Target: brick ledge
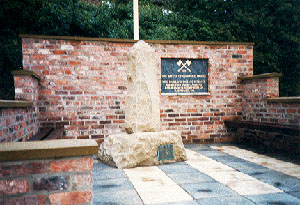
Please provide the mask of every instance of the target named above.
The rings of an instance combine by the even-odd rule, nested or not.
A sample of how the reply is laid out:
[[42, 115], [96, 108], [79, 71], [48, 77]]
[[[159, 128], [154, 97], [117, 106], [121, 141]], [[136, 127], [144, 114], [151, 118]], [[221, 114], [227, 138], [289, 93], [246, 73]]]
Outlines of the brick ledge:
[[33, 106], [33, 102], [31, 101], [25, 101], [9, 100], [0, 100], [0, 108], [20, 108], [31, 107]]
[[29, 160], [38, 159], [57, 158], [66, 157], [79, 156], [94, 155], [98, 153], [98, 145], [96, 141], [92, 139], [82, 139], [78, 140], [74, 139], [62, 139], [60, 140], [39, 141], [27, 142], [15, 142], [1, 143], [0, 150], [0, 161], [6, 161]]
[[41, 77], [39, 75], [32, 71], [26, 70], [15, 70], [11, 71], [12, 75], [25, 75], [32, 76], [38, 80], [39, 82], [41, 79]]
[[277, 97], [275, 98], [269, 98], [268, 97], [267, 102], [272, 103], [300, 103], [300, 97]]
[[[19, 34], [20, 38], [26, 38], [43, 39], [64, 40], [86, 41], [100, 41], [118, 43], [133, 43], [137, 42], [137, 40], [127, 39], [122, 39], [102, 38], [81, 37], [77, 36], [47, 36], [39, 35], [23, 34]], [[255, 44], [251, 42], [219, 42], [199, 41], [189, 41], [169, 40], [143, 40], [148, 43], [159, 44], [172, 44], [201, 45], [243, 45], [252, 46]]]
[[281, 77], [282, 77], [282, 73], [277, 73], [273, 72], [275, 73], [268, 73], [256, 75], [250, 76], [242, 76], [237, 78], [241, 80], [241, 81], [246, 80], [259, 79], [266, 78]]

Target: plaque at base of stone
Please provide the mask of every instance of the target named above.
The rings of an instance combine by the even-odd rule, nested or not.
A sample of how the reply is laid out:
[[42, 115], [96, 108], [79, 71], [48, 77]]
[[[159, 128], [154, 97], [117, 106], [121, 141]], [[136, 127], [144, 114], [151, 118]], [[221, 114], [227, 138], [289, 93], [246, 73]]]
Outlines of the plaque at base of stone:
[[163, 59], [161, 61], [161, 94], [164, 95], [209, 95], [208, 90], [208, 59], [190, 59], [168, 58]]
[[164, 145], [158, 146], [158, 161], [170, 160], [174, 160], [175, 159], [174, 152], [174, 148], [173, 144], [168, 144]]

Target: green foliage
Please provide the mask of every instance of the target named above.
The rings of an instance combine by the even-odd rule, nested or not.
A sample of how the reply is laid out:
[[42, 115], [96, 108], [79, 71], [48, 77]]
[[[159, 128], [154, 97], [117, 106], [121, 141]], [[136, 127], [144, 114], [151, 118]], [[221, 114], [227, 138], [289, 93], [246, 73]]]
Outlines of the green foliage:
[[[140, 0], [140, 39], [182, 40], [217, 41], [237, 41], [254, 42], [254, 73], [283, 72], [281, 83], [281, 95], [285, 96], [300, 95], [300, 0], [267, 0], [263, 1], [251, 0], [167, 0]], [[133, 38], [133, 25], [132, 0], [117, 0], [107, 1], [97, 6], [89, 4], [82, 0], [0, 0], [0, 48], [1, 52], [0, 59], [0, 98], [13, 99], [13, 80], [9, 71], [22, 68], [22, 62], [21, 43], [18, 35], [22, 33], [29, 34], [69, 36], [103, 37], [108, 38]]]
[[[283, 76], [281, 80], [280, 91], [280, 96], [289, 96], [300, 95], [300, 0], [267, 0], [263, 1], [251, 0], [241, 0], [237, 1], [233, 0], [191, 0], [187, 1], [183, 0], [171, 0], [170, 9], [188, 17], [188, 22], [195, 18], [200, 19], [205, 19], [208, 23], [210, 32], [211, 30], [214, 36], [206, 40], [229, 41], [242, 41], [255, 43], [254, 52], [254, 74], [273, 72], [282, 72]], [[203, 40], [196, 36], [191, 40]]]

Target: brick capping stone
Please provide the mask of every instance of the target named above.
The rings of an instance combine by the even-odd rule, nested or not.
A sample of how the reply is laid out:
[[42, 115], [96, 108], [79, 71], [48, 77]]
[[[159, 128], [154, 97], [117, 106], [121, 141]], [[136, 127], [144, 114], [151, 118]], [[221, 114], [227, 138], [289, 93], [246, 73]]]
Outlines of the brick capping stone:
[[264, 78], [280, 77], [282, 77], [282, 73], [277, 73], [273, 72], [275, 73], [266, 73], [257, 75], [249, 76], [242, 76], [237, 78], [242, 81], [245, 80], [259, 79]]
[[272, 98], [268, 98], [267, 101], [269, 103], [300, 103], [300, 97], [276, 97]]
[[[138, 40], [124, 39], [102, 38], [78, 37], [80, 36], [47, 36], [39, 35], [23, 34], [19, 34], [20, 38], [25, 38], [44, 39], [65, 40], [86, 41], [101, 41], [105, 42], [122, 43], [134, 43]], [[253, 46], [254, 44], [255, 43], [249, 42], [223, 42], [203, 41], [189, 41], [169, 40], [144, 40], [145, 42], [153, 44], [173, 44], [194, 45], [244, 45]]]
[[63, 139], [59, 140], [40, 141], [26, 142], [18, 142], [2, 143], [0, 149], [0, 161], [16, 161], [20, 160], [43, 159], [52, 158], [67, 157], [77, 156], [92, 155], [97, 154], [98, 150], [98, 145], [96, 141], [92, 139], [82, 139], [78, 140], [72, 139]]
[[0, 108], [18, 108], [31, 107], [33, 106], [33, 102], [32, 101], [28, 101], [12, 100], [0, 100]]
[[39, 75], [32, 71], [28, 70], [15, 70], [11, 71], [12, 75], [25, 75], [32, 76], [38, 80], [39, 82], [41, 79], [41, 77]]

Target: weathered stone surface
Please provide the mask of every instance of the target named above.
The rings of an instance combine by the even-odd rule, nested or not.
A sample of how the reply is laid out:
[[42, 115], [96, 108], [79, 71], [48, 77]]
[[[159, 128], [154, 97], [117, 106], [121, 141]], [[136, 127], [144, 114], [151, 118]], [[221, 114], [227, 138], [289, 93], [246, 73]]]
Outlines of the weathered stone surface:
[[[104, 163], [121, 168], [129, 168], [139, 166], [145, 166], [156, 165], [164, 163], [168, 163], [178, 161], [184, 161], [187, 159], [180, 132], [176, 131], [163, 131], [159, 132], [152, 132], [134, 133], [130, 135], [125, 133], [115, 134], [105, 138], [104, 142], [100, 146], [99, 153], [99, 157]], [[158, 161], [158, 146], [167, 144], [174, 144], [174, 153], [175, 159], [173, 160]]]
[[157, 71], [157, 61], [154, 49], [151, 48], [148, 44], [143, 41], [139, 41], [139, 42], [135, 44], [129, 52], [129, 62], [127, 74], [128, 79], [127, 82], [127, 88], [126, 105], [125, 114], [126, 130], [133, 131], [134, 133], [139, 132], [154, 132], [160, 130], [160, 99], [158, 82]]

